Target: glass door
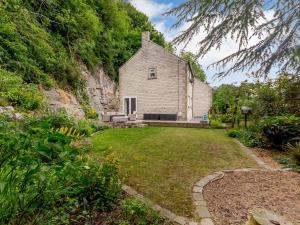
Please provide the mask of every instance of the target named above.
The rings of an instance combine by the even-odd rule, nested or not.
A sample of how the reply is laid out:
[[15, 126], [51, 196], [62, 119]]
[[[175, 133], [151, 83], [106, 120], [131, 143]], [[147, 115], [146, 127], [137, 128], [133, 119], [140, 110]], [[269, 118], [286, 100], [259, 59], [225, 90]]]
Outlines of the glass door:
[[127, 115], [135, 113], [137, 110], [137, 98], [135, 97], [125, 97], [124, 100], [124, 114]]
[[130, 107], [131, 105], [130, 110], [131, 114], [134, 114], [132, 113], [136, 112], [136, 98], [131, 98], [131, 103]]
[[125, 98], [124, 101], [124, 114], [127, 115], [130, 113], [130, 99], [129, 98]]

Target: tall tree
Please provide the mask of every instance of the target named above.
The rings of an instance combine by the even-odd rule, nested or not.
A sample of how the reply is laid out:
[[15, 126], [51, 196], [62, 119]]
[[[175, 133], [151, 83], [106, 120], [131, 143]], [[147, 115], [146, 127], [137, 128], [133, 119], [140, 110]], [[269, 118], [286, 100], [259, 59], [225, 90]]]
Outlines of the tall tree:
[[[217, 73], [218, 77], [224, 77], [230, 73], [246, 69], [252, 69], [256, 71], [257, 75], [263, 76], [267, 76], [271, 69], [274, 68], [281, 72], [288, 72], [299, 75], [300, 69], [300, 0], [218, 0], [187, 0], [186, 2], [173, 9], [166, 13], [168, 15], [174, 15], [178, 17], [178, 22], [173, 26], [178, 27], [186, 23], [190, 24], [188, 28], [175, 38], [174, 43], [187, 43], [198, 33], [207, 32], [206, 38], [199, 40], [199, 46], [197, 57], [201, 57], [208, 53], [211, 49], [220, 48], [225, 39], [229, 37], [233, 39], [238, 43], [239, 47], [236, 52], [221, 60], [214, 63], [215, 66], [223, 66], [232, 63], [232, 66], [228, 70]], [[249, 40], [254, 37], [260, 39], [256, 44], [250, 45]], [[269, 21], [266, 17], [266, 12], [274, 12], [273, 17]]]

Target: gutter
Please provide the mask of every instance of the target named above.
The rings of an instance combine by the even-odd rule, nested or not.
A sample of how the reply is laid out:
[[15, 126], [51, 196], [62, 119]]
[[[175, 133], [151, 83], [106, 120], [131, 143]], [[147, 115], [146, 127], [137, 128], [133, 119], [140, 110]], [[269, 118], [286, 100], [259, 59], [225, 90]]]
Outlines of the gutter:
[[180, 78], [179, 80], [179, 75], [180, 71], [179, 73], [180, 69], [180, 61], [178, 58], [178, 72], [177, 70], [178, 74], [177, 73], [178, 77], [178, 111], [177, 116], [179, 113], [180, 105], [180, 101], [179, 97], [180, 97], [179, 91], [180, 91], [179, 85], [180, 81], [179, 83]]

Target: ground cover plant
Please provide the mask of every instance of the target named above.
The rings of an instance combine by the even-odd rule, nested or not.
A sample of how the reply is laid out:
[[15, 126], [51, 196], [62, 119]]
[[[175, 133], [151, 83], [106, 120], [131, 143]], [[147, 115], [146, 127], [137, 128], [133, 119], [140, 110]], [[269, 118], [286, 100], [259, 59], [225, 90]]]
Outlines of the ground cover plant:
[[101, 225], [117, 225], [115, 224], [124, 225], [163, 225], [172, 225], [172, 222], [163, 218], [156, 212], [147, 205], [133, 198], [128, 197], [124, 196], [124, 197], [114, 209], [113, 211], [109, 212], [98, 213], [95, 219], [95, 223]]
[[95, 213], [111, 209], [120, 196], [120, 184], [118, 176], [118, 167], [117, 160], [111, 157], [101, 164], [92, 163], [86, 156], [89, 146], [76, 144], [86, 133], [78, 127], [73, 119], [67, 117], [63, 114], [55, 115], [50, 114], [39, 117], [33, 117], [27, 118], [22, 121], [12, 121], [6, 116], [0, 116], [0, 224], [92, 224]]
[[255, 167], [256, 164], [246, 156], [237, 143], [230, 139], [223, 130], [186, 128], [146, 127], [148, 128], [126, 129], [111, 129], [100, 132], [92, 136], [93, 150], [91, 157], [100, 161], [108, 154], [115, 152], [120, 159], [121, 173], [125, 183], [132, 186], [138, 191], [142, 193], [155, 202], [160, 204], [181, 215], [192, 216], [193, 209], [192, 198], [192, 185], [202, 177], [216, 171], [244, 167]]
[[295, 171], [300, 173], [300, 142], [297, 143], [293, 145], [290, 144], [287, 146], [288, 152], [287, 154], [283, 155], [276, 156], [275, 159], [276, 160], [280, 163], [284, 165], [284, 167], [288, 168], [292, 168]]

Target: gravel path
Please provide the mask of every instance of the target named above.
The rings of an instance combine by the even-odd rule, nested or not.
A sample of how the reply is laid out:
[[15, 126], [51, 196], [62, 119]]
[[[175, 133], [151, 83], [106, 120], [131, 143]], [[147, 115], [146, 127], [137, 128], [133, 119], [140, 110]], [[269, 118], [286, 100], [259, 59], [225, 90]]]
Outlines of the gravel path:
[[204, 197], [207, 202], [208, 208], [214, 219], [216, 225], [243, 225], [247, 221], [248, 211], [255, 207], [262, 207], [273, 211], [284, 217], [296, 225], [300, 225], [300, 174], [292, 172], [268, 171], [257, 171], [253, 172], [232, 172], [226, 173], [223, 179], [211, 183], [204, 188]]

